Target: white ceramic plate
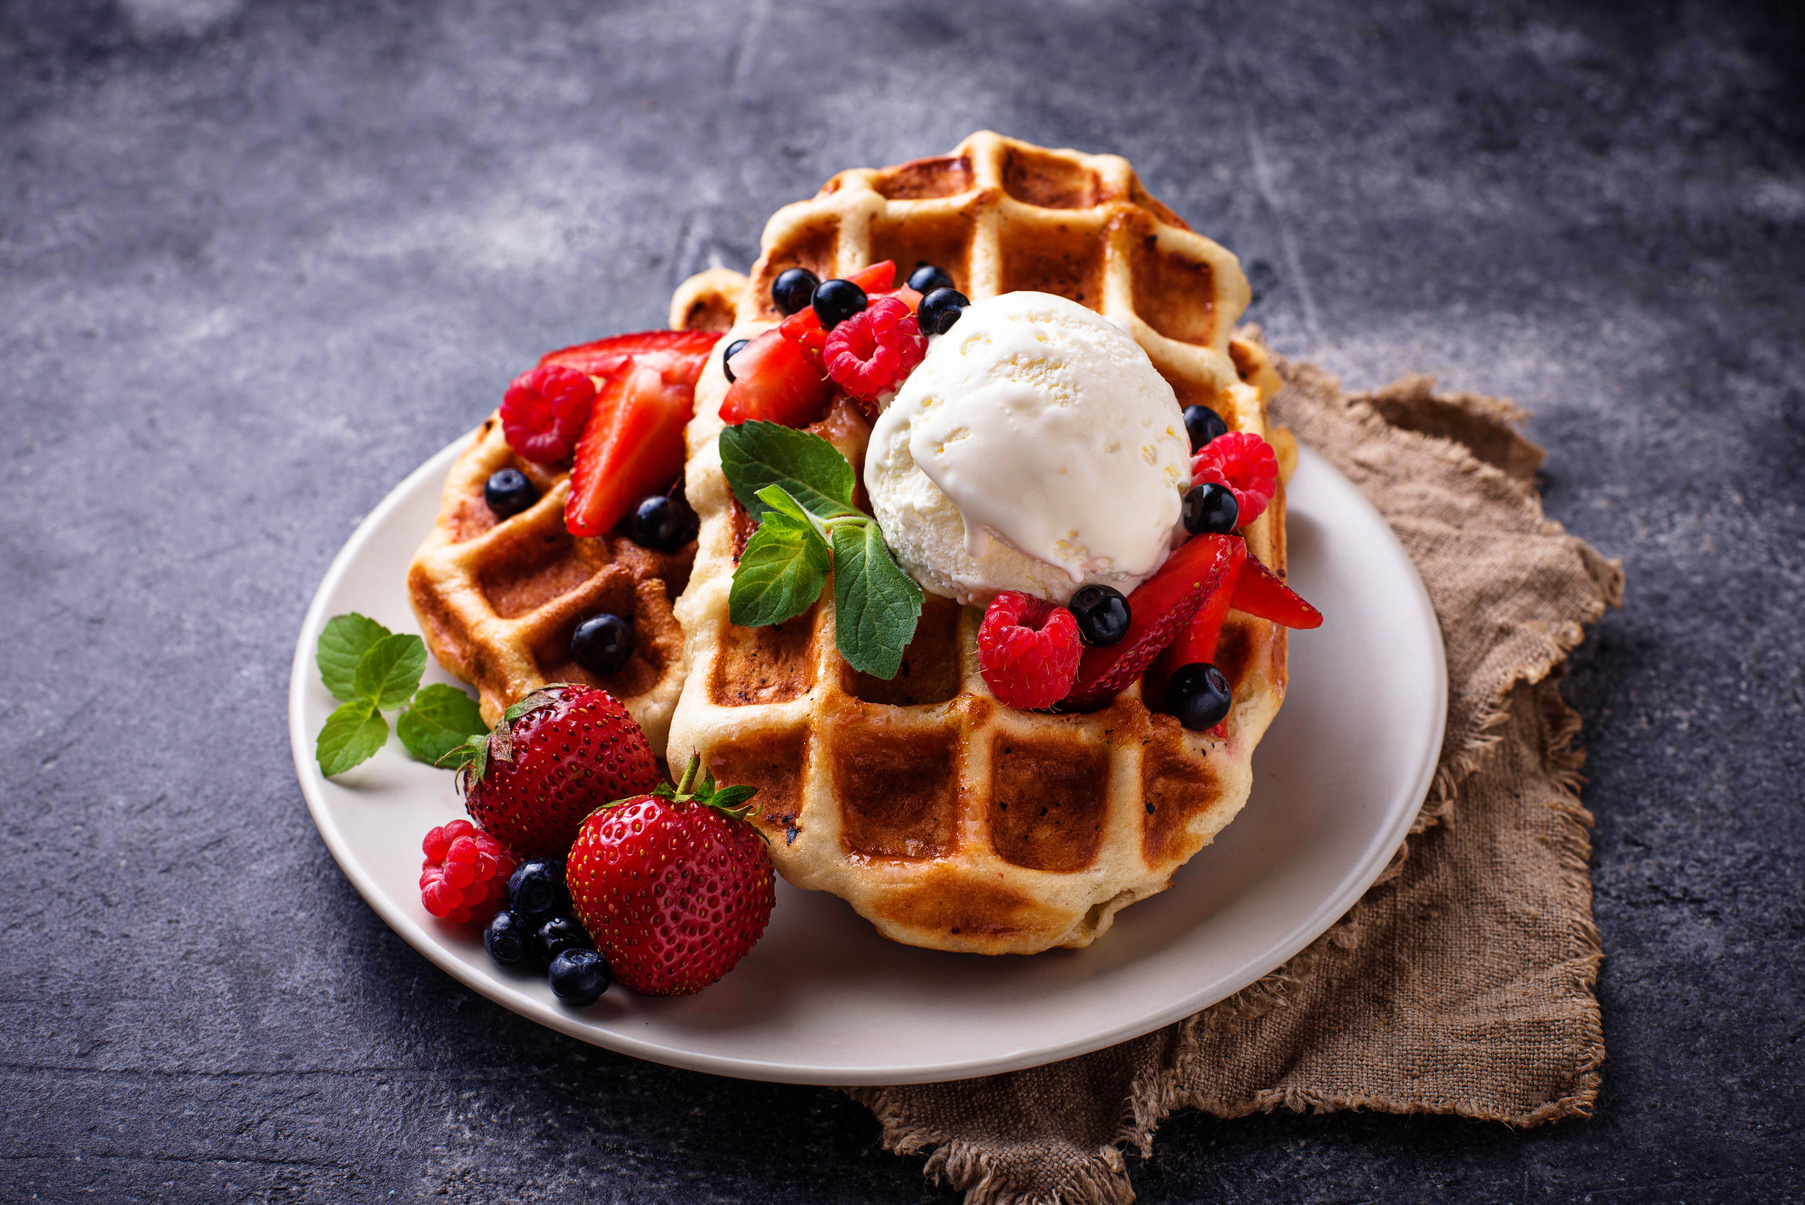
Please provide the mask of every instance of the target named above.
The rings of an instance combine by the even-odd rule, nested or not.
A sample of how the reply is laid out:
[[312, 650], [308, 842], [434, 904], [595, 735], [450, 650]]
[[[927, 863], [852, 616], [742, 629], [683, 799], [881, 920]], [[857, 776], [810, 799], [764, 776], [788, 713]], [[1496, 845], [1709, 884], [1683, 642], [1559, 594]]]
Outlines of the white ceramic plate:
[[[1178, 874], [1170, 891], [1122, 911], [1111, 931], [1088, 949], [994, 958], [919, 950], [885, 941], [839, 898], [778, 885], [777, 907], [763, 940], [731, 975], [697, 996], [674, 1000], [638, 998], [616, 987], [587, 1010], [563, 1008], [540, 976], [501, 968], [486, 957], [479, 934], [431, 919], [419, 898], [420, 841], [426, 829], [462, 814], [450, 774], [410, 760], [393, 739], [374, 759], [333, 781], [322, 777], [314, 758], [314, 738], [334, 705], [313, 664], [317, 638], [328, 617], [355, 609], [399, 631], [417, 631], [404, 586], [405, 566], [436, 518], [444, 477], [465, 441], [460, 439], [413, 473], [366, 518], [332, 564], [307, 614], [295, 653], [290, 696], [290, 735], [303, 794], [327, 845], [359, 893], [403, 938], [454, 978], [515, 1012], [590, 1043], [654, 1061], [728, 1076], [834, 1085], [931, 1082], [1034, 1066], [1129, 1039], [1212, 1004], [1279, 966], [1345, 913], [1387, 864], [1426, 794], [1441, 743], [1446, 705], [1444, 652], [1432, 607], [1415, 569], [1383, 519], [1346, 479], [1307, 449], [1288, 488], [1290, 581], [1328, 617], [1319, 630], [1291, 634], [1289, 697], [1254, 758], [1254, 793], [1237, 821]], [[427, 680], [451, 681], [434, 664]]]

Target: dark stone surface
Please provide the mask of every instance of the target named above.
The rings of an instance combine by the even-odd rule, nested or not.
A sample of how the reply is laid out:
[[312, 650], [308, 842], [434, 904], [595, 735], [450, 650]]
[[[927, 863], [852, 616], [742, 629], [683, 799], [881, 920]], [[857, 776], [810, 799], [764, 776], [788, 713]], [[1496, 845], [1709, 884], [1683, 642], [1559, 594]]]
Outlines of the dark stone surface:
[[938, 5], [449, 3], [17, 0], [0, 7], [0, 391], [5, 410], [0, 589], [14, 622], [0, 653], [0, 884], [0, 1197], [9, 1200], [519, 1200], [889, 1202], [947, 1199], [880, 1146], [872, 1119], [833, 1091], [716, 1080], [590, 1050], [487, 1004], [413, 954], [355, 896], [312, 829], [293, 778], [284, 724], [289, 651], [308, 596], [350, 528], [399, 478], [492, 405], [506, 380], [547, 346], [661, 323], [670, 287], [699, 265], [749, 262], [765, 215], [840, 169], [939, 152], [976, 127], [1129, 156], [1157, 195], [1243, 256], [1273, 342], [1370, 385], [1417, 369], [1533, 408], [1552, 515], [1627, 565], [1629, 600], [1576, 660], [1568, 691], [1587, 719], [1609, 1065], [1596, 1117], [1524, 1133], [1447, 1118], [1173, 1118], [1134, 1174], [1142, 1201], [1787, 1201], [1805, 1192], [1805, 903], [1802, 899], [1805, 594], [1805, 173], [1800, 18], [1782, 6], [1339, 3], [1299, 0], [1219, 10], [1127, 3]]

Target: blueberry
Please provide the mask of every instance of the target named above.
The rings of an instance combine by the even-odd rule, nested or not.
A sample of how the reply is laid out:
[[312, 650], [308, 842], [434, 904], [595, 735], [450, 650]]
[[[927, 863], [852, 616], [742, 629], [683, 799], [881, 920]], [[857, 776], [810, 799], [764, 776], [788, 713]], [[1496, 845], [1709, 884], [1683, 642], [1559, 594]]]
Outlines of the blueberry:
[[1088, 645], [1102, 647], [1114, 645], [1123, 639], [1130, 625], [1130, 611], [1126, 598], [1118, 591], [1108, 586], [1090, 585], [1082, 588], [1073, 594], [1068, 605], [1074, 616], [1083, 642]]
[[1232, 691], [1226, 678], [1215, 665], [1201, 662], [1193, 662], [1178, 668], [1167, 681], [1164, 697], [1166, 711], [1178, 718], [1183, 726], [1192, 730], [1206, 730], [1218, 724], [1229, 712], [1232, 702]]
[[616, 673], [625, 665], [635, 648], [635, 635], [631, 624], [620, 616], [604, 613], [590, 617], [578, 625], [572, 635], [570, 649], [573, 660], [584, 669], [594, 674], [605, 675]]
[[1238, 522], [1238, 503], [1232, 491], [1219, 483], [1207, 482], [1194, 487], [1187, 492], [1182, 502], [1182, 515], [1185, 528], [1194, 535], [1207, 533], [1226, 534], [1233, 532]]
[[812, 296], [820, 282], [815, 273], [804, 268], [794, 267], [785, 270], [778, 275], [772, 285], [772, 298], [782, 312], [787, 316], [798, 312], [809, 304]]
[[699, 525], [699, 519], [683, 499], [663, 495], [653, 495], [642, 500], [636, 509], [629, 529], [634, 541], [645, 547], [667, 552], [674, 551], [695, 538]]
[[935, 290], [924, 297], [918, 308], [917, 317], [920, 328], [924, 334], [945, 334], [957, 320], [959, 316], [970, 303], [966, 296], [951, 287], [944, 287]]
[[605, 959], [593, 949], [568, 949], [559, 953], [551, 962], [548, 971], [548, 981], [553, 992], [562, 1003], [574, 1007], [582, 1007], [592, 1004], [605, 992], [613, 978], [611, 969]]
[[1228, 430], [1226, 423], [1213, 409], [1202, 405], [1193, 405], [1183, 408], [1183, 418], [1191, 443], [1191, 449], [1194, 453]]
[[727, 380], [731, 383], [737, 379], [729, 363], [731, 359], [747, 346], [750, 340], [746, 339], [740, 339], [734, 341], [727, 346], [723, 354], [722, 362], [723, 372]]
[[907, 286], [924, 296], [942, 288], [953, 288], [955, 283], [951, 275], [943, 269], [935, 265], [922, 264], [908, 277]]
[[491, 920], [484, 933], [484, 945], [491, 958], [499, 965], [512, 965], [517, 963], [525, 956], [527, 931], [525, 926], [508, 911], [501, 911]]
[[814, 290], [812, 301], [813, 308], [824, 329], [830, 331], [841, 322], [867, 309], [868, 300], [864, 290], [851, 281], [835, 278], [824, 282]]
[[548, 965], [564, 950], [592, 948], [592, 943], [587, 933], [577, 921], [565, 916], [554, 916], [540, 924], [534, 931], [528, 944], [531, 952], [542, 965]]
[[538, 492], [524, 474], [514, 468], [504, 468], [491, 475], [485, 484], [484, 495], [486, 503], [498, 519], [505, 519], [522, 512], [532, 506], [539, 498]]
[[521, 863], [509, 879], [506, 897], [508, 907], [523, 924], [536, 925], [549, 916], [567, 912], [570, 905], [565, 882], [565, 871], [562, 863], [553, 859], [534, 858]]

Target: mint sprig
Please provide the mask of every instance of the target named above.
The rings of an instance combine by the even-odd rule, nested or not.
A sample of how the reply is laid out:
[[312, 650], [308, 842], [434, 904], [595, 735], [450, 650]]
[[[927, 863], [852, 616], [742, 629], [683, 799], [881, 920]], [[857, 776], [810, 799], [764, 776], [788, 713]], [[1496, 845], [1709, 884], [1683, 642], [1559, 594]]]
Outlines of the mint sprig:
[[819, 599], [831, 567], [834, 578], [837, 648], [856, 670], [887, 680], [895, 677], [918, 622], [923, 600], [921, 589], [897, 564], [875, 520], [851, 506], [855, 481], [851, 466], [831, 443], [811, 433], [755, 420], [725, 429], [720, 438], [723, 469], [737, 499], [760, 523], [742, 553], [729, 594], [729, 619], [739, 627], [778, 624], [803, 613]]
[[316, 740], [316, 760], [327, 777], [340, 774], [371, 758], [387, 741], [390, 727], [382, 712], [405, 707], [397, 718], [396, 731], [408, 752], [418, 760], [435, 763], [474, 734], [485, 731], [476, 702], [461, 690], [441, 684], [418, 687], [426, 662], [426, 649], [419, 635], [391, 633], [385, 626], [359, 613], [334, 616], [324, 627], [315, 652], [323, 683], [342, 704], [331, 713]]

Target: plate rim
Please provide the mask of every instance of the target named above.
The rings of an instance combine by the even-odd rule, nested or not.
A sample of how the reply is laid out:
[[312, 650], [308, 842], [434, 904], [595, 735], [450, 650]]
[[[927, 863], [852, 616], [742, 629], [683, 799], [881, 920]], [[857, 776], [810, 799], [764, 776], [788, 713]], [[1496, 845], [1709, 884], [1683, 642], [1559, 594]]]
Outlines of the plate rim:
[[1282, 941], [1223, 980], [1228, 986], [1210, 999], [1186, 998], [1148, 1013], [1056, 1043], [979, 1060], [865, 1067], [815, 1067], [687, 1050], [596, 1025], [583, 1016], [526, 995], [513, 985], [472, 968], [451, 945], [396, 905], [358, 859], [349, 841], [330, 816], [304, 715], [313, 666], [313, 644], [325, 620], [324, 610], [364, 546], [426, 478], [443, 478], [476, 431], [473, 427], [407, 474], [360, 521], [332, 559], [303, 616], [291, 666], [288, 725], [295, 770], [309, 814], [342, 874], [379, 918], [427, 960], [476, 993], [524, 1018], [593, 1045], [668, 1066], [750, 1080], [843, 1087], [940, 1082], [1025, 1069], [1084, 1054], [1149, 1033], [1230, 997], [1286, 963], [1341, 919], [1378, 880], [1406, 836], [1432, 786], [1445, 734], [1448, 691], [1446, 657], [1438, 619], [1419, 572], [1389, 524], [1359, 489], [1321, 455], [1300, 443], [1300, 460], [1338, 477], [1381, 526], [1410, 572], [1412, 618], [1427, 632], [1434, 651], [1435, 716], [1406, 795], [1415, 806], [1401, 807], [1370, 840], [1358, 873], [1322, 901]]

